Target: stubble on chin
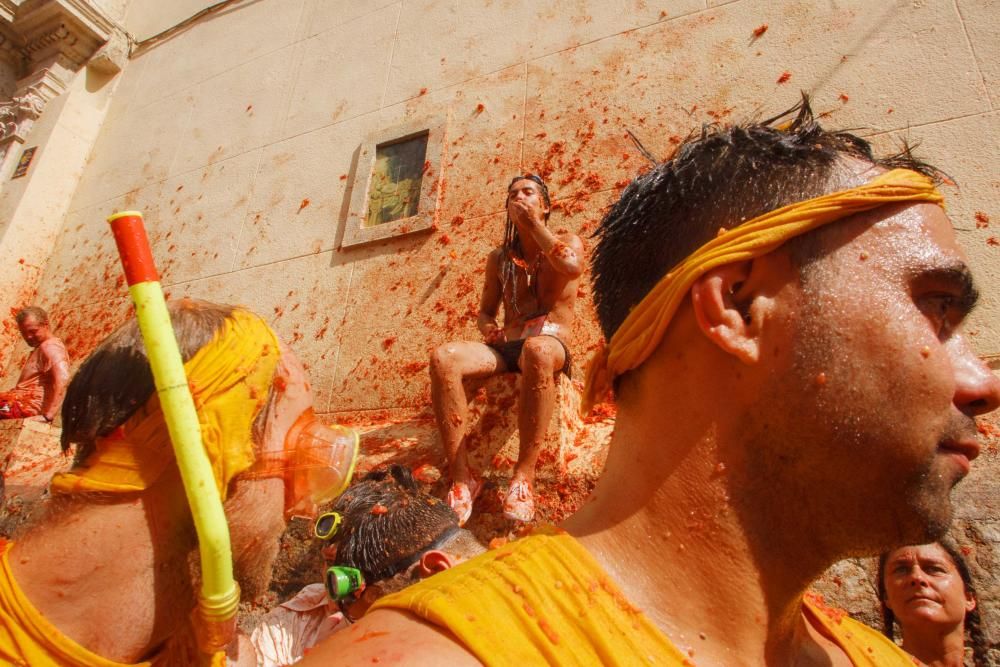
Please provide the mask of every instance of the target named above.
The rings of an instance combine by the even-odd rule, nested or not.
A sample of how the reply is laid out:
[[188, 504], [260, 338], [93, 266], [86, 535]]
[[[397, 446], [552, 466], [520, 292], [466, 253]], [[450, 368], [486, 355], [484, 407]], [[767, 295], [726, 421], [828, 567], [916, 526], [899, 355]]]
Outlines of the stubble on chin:
[[951, 498], [952, 491], [958, 480], [953, 479], [941, 471], [932, 463], [914, 482], [906, 494], [907, 505], [915, 519], [910, 535], [900, 536], [902, 541], [891, 546], [902, 544], [927, 543], [935, 541], [945, 535], [951, 524], [953, 516], [953, 504]]

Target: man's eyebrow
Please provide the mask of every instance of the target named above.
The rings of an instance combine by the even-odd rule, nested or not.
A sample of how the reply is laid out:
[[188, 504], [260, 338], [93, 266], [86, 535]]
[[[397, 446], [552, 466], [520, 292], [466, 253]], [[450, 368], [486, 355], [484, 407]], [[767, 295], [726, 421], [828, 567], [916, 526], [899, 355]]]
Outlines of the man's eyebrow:
[[976, 286], [972, 273], [967, 264], [960, 261], [951, 265], [945, 266], [923, 267], [914, 272], [914, 277], [922, 282], [928, 282], [938, 284], [948, 284], [956, 290], [958, 297], [956, 304], [963, 317], [971, 312], [975, 307], [979, 298], [979, 291]]

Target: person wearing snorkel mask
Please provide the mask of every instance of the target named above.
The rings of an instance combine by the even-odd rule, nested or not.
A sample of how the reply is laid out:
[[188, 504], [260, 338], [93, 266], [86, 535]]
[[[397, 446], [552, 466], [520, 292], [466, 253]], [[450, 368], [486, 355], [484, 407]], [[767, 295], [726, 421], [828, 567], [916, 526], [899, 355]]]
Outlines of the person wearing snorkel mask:
[[322, 552], [327, 568], [324, 584], [309, 584], [292, 598], [268, 613], [250, 635], [259, 667], [277, 667], [297, 662], [312, 646], [359, 619], [376, 600], [430, 576], [449, 569], [486, 550], [470, 531], [459, 528], [457, 516], [443, 501], [420, 489], [408, 468], [395, 464], [370, 473], [344, 492], [329, 511], [320, 515], [315, 522], [314, 535], [325, 542]]
[[[76, 444], [75, 463], [70, 471], [54, 475], [45, 514], [20, 537], [0, 549], [0, 662], [33, 665], [160, 665], [195, 664], [200, 649], [191, 618], [200, 579], [197, 536], [137, 323], [133, 319], [108, 336], [89, 356], [70, 383], [63, 406], [63, 448]], [[326, 426], [316, 419], [309, 382], [301, 363], [260, 317], [245, 309], [184, 299], [168, 307], [198, 416], [202, 440], [222, 499], [231, 539], [235, 576], [246, 601], [266, 591], [288, 515], [309, 513], [318, 502], [329, 502], [347, 486], [356, 459], [358, 438], [349, 430]], [[233, 645], [229, 652], [237, 656], [242, 647]]]

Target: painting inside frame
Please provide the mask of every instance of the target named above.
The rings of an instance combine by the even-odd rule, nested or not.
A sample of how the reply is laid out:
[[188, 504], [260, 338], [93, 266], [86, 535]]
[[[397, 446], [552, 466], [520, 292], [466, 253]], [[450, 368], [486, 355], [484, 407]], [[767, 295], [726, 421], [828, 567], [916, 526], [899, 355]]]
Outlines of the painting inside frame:
[[425, 133], [396, 142], [377, 145], [371, 181], [369, 187], [367, 213], [364, 226], [371, 227], [418, 215], [423, 176], [425, 171], [427, 146], [429, 133]]

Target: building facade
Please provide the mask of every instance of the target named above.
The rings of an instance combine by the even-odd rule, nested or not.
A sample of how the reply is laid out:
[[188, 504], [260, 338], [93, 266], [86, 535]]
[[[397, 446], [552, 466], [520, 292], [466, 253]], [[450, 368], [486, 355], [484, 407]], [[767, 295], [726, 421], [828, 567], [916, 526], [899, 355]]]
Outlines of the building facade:
[[[794, 105], [805, 90], [827, 126], [855, 129], [885, 151], [906, 139], [958, 184], [945, 189], [949, 213], [983, 287], [983, 300], [967, 328], [977, 352], [995, 368], [1000, 366], [1000, 139], [1000, 5], [994, 0], [534, 0], [241, 0], [0, 0], [0, 142], [0, 269], [3, 313], [32, 301], [48, 309], [76, 364], [129, 313], [130, 304], [105, 216], [122, 209], [143, 211], [168, 294], [243, 304], [263, 315], [308, 364], [320, 412], [354, 422], [423, 420], [422, 443], [434, 439], [429, 424], [428, 352], [446, 339], [476, 337], [475, 320], [486, 255], [503, 237], [505, 187], [513, 174], [533, 170], [548, 179], [555, 203], [551, 224], [587, 237], [626, 183], [648, 164], [627, 136], [630, 130], [656, 156], [667, 156], [681, 139], [704, 124], [772, 115]], [[994, 439], [959, 494], [959, 528], [975, 553], [994, 641], [1000, 641], [998, 586], [992, 573], [1000, 571], [1000, 465]], [[845, 563], [824, 585], [824, 591], [855, 609], [872, 609], [862, 567]], [[583, 286], [574, 351], [578, 371], [600, 338]], [[7, 317], [0, 352], [5, 381], [12, 382], [27, 351]]]

